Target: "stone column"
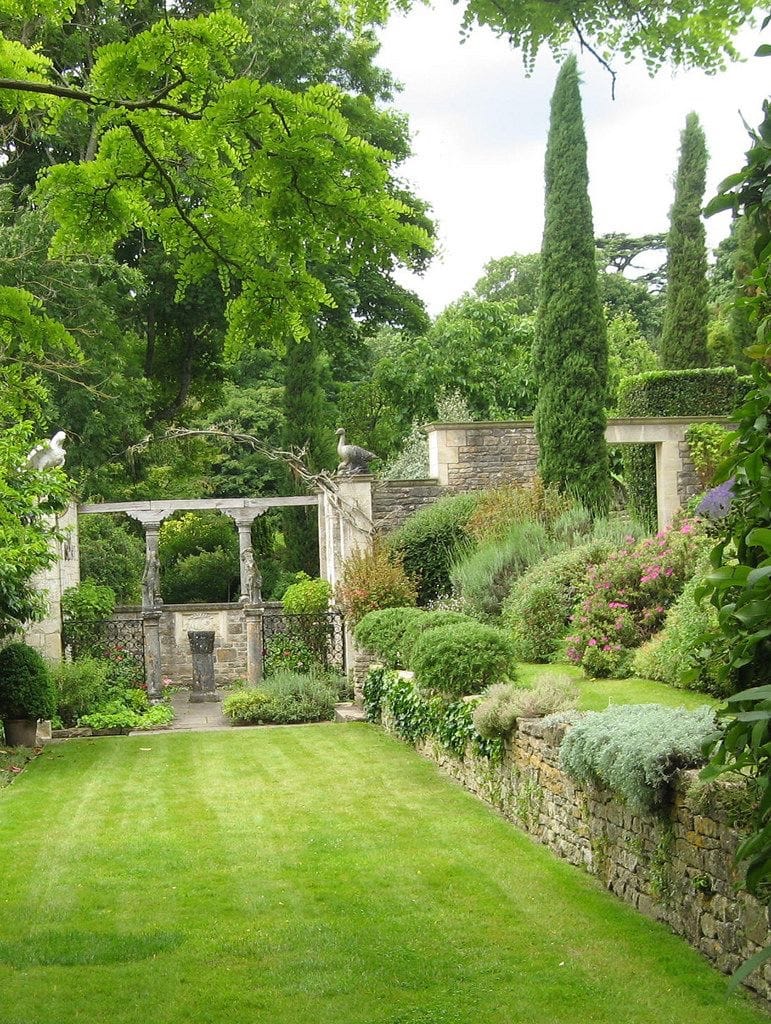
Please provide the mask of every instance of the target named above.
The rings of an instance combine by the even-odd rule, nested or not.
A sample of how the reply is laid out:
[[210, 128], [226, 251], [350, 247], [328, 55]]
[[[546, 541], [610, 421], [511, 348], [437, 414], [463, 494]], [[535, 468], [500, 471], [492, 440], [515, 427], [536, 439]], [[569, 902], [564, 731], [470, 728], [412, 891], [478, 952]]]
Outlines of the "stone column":
[[142, 612], [144, 643], [145, 679], [148, 697], [151, 704], [158, 703], [162, 700], [162, 664], [160, 632], [161, 611], [159, 609], [163, 602], [160, 595], [160, 566], [158, 552], [159, 531], [162, 522], [170, 513], [131, 510], [126, 513], [143, 524], [145, 535], [145, 566], [142, 581]]
[[678, 479], [683, 467], [680, 452], [680, 446], [677, 439], [656, 444], [656, 474], [657, 520], [659, 530], [665, 529], [672, 521], [674, 515], [680, 506], [680, 496], [678, 490]]
[[263, 612], [261, 607], [246, 607], [244, 611], [246, 630], [247, 660], [247, 682], [250, 687], [257, 687], [263, 678]]
[[142, 617], [144, 645], [145, 679], [149, 704], [156, 704], [162, 702], [163, 696], [161, 658], [160, 624], [161, 614], [160, 610], [143, 610]]
[[239, 543], [240, 587], [240, 603], [247, 605], [261, 604], [262, 599], [261, 590], [262, 578], [255, 563], [251, 532], [253, 520], [262, 514], [262, 510], [257, 511], [249, 509], [224, 510], [234, 521], [238, 529]]
[[80, 583], [77, 505], [71, 503], [61, 515], [47, 518], [48, 522], [55, 524], [65, 538], [61, 541], [52, 541], [51, 546], [56, 558], [52, 565], [34, 576], [32, 582], [35, 589], [44, 594], [47, 602], [47, 612], [45, 618], [25, 626], [24, 640], [50, 661], [61, 661], [63, 655], [61, 598], [64, 591]]
[[216, 692], [214, 672], [214, 660], [213, 655], [215, 635], [214, 631], [205, 630], [201, 631], [188, 631], [188, 637], [192, 655], [192, 686], [189, 699], [189, 703], [215, 702], [221, 700], [221, 696]]

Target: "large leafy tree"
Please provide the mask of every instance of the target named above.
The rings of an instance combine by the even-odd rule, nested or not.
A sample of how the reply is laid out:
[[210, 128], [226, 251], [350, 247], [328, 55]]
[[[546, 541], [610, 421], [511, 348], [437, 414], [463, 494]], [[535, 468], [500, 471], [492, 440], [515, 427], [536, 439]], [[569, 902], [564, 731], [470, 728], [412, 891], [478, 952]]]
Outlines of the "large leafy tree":
[[704, 134], [696, 114], [689, 113], [681, 138], [681, 148], [675, 187], [675, 197], [670, 216], [670, 228], [667, 240], [667, 280], [666, 303], [661, 344], [662, 365], [668, 369], [686, 369], [706, 366], [708, 362], [707, 344], [708, 296], [707, 261], [704, 226], [701, 215], [706, 184], [707, 151]]
[[535, 420], [539, 446], [539, 470], [544, 480], [576, 493], [588, 507], [598, 510], [606, 509], [609, 498], [609, 467], [604, 435], [608, 379], [608, 352], [605, 323], [598, 290], [591, 206], [589, 202], [585, 139], [576, 60], [570, 57], [561, 68], [553, 95], [545, 167], [545, 213], [539, 307], [534, 355], [538, 386]]
[[[631, 6], [621, 0], [538, 0], [525, 4], [512, 0], [463, 0], [464, 32], [475, 25], [487, 26], [521, 50], [527, 68], [531, 68], [540, 49], [546, 45], [556, 56], [562, 56], [566, 45], [575, 39], [606, 65], [616, 57], [628, 60], [640, 53], [652, 73], [666, 62], [717, 70], [738, 55], [733, 41], [738, 32], [751, 21], [755, 5], [751, 0], [711, 0], [707, 6], [694, 0], [664, 0]], [[349, 6], [360, 19], [385, 19], [391, 9], [409, 10], [415, 0], [349, 0]]]

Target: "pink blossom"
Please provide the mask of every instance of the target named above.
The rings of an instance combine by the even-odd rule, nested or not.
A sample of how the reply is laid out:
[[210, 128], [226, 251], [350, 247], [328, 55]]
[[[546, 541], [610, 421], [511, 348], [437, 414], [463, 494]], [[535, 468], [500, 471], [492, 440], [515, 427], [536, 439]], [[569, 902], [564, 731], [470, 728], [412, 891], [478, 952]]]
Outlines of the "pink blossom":
[[694, 528], [692, 523], [686, 521], [680, 528], [680, 533], [688, 535], [694, 533]]
[[595, 638], [590, 638], [587, 643], [587, 646], [593, 647], [597, 647], [597, 642]]

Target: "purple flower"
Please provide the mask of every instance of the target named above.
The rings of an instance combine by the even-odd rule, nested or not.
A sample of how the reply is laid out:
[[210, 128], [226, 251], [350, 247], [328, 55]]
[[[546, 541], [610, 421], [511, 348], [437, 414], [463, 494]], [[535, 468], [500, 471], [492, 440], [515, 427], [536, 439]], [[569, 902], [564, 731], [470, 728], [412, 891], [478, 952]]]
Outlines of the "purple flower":
[[712, 520], [721, 519], [728, 514], [734, 495], [734, 479], [732, 478], [718, 485], [707, 492], [696, 509], [696, 513]]

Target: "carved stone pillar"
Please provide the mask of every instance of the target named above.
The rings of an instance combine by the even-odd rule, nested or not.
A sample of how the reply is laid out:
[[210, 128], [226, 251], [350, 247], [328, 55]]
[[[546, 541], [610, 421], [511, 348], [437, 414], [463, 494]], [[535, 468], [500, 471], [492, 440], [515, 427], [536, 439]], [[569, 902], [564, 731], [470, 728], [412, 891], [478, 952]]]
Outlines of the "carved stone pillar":
[[249, 607], [244, 609], [246, 628], [247, 662], [247, 681], [249, 686], [257, 687], [263, 678], [263, 615], [262, 608], [254, 607]]
[[160, 624], [161, 614], [160, 610], [144, 610], [142, 616], [144, 643], [145, 678], [148, 698], [150, 704], [161, 703], [163, 696], [161, 658]]
[[192, 686], [189, 699], [190, 703], [213, 702], [221, 700], [221, 696], [216, 692], [213, 657], [215, 632], [206, 630], [204, 631], [188, 631], [188, 638], [192, 655]]
[[253, 605], [262, 603], [261, 586], [263, 580], [255, 563], [251, 532], [253, 521], [263, 512], [250, 509], [224, 510], [234, 521], [238, 530], [239, 542], [240, 592], [239, 602], [246, 605]]

